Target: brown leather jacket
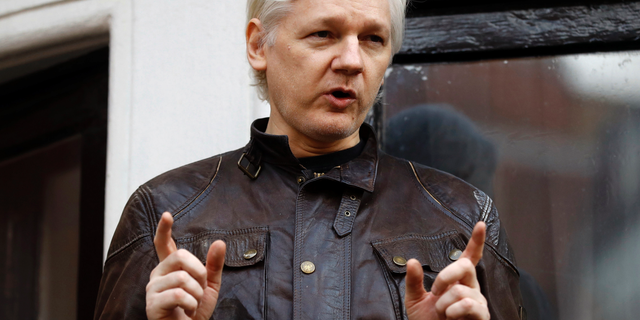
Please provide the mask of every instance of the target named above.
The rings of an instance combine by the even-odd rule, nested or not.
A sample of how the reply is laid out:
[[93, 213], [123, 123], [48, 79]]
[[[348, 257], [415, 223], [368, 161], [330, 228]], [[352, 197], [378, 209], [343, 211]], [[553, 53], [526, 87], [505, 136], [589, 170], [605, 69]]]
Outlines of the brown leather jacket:
[[[403, 305], [405, 268], [401, 259], [417, 258], [424, 266], [425, 287], [429, 289], [438, 272], [452, 262], [451, 256], [455, 249], [464, 249], [475, 221], [484, 220], [488, 226], [484, 256], [477, 267], [479, 281], [493, 320], [511, 320], [520, 318], [521, 298], [513, 255], [491, 200], [480, 191], [451, 175], [390, 156], [378, 150], [373, 130], [365, 124], [361, 128], [361, 138], [366, 140], [365, 149], [359, 157], [322, 175], [315, 174], [301, 166], [289, 149], [287, 137], [263, 134], [268, 119], [254, 121], [249, 144], [245, 148], [209, 158], [165, 173], [142, 185], [132, 196], [125, 209], [110, 246], [97, 302], [96, 319], [145, 319], [145, 289], [151, 270], [159, 263], [152, 243], [159, 217], [165, 211], [173, 212], [174, 218], [173, 235], [179, 248], [186, 248], [204, 262], [209, 245], [216, 239], [223, 239], [228, 246], [220, 296], [212, 318], [219, 319], [401, 319], [405, 318]], [[303, 262], [311, 262], [316, 269], [312, 274], [301, 271]], [[255, 180], [239, 169], [239, 163]]]

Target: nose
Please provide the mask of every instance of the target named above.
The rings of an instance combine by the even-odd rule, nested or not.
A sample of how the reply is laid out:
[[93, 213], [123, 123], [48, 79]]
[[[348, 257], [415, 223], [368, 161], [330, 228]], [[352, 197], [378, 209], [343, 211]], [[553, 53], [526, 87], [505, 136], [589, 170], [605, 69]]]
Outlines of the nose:
[[342, 73], [348, 75], [356, 75], [362, 72], [364, 67], [359, 40], [357, 37], [350, 37], [344, 39], [338, 47], [338, 52], [333, 61], [332, 62], [332, 69], [336, 72]]

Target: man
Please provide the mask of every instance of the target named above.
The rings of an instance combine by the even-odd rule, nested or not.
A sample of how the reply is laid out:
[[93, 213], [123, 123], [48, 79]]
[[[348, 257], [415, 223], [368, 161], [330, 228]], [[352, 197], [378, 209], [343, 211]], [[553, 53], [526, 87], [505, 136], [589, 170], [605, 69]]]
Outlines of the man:
[[306, 0], [282, 1], [248, 0], [247, 55], [263, 95], [271, 104], [271, 118], [254, 121], [251, 142], [244, 148], [197, 162], [161, 175], [140, 187], [128, 202], [109, 250], [97, 305], [96, 318], [217, 319], [404, 319], [517, 319], [522, 313], [516, 268], [493, 204], [485, 194], [449, 175], [380, 153], [371, 127], [361, 125], [382, 84], [385, 70], [401, 42], [405, 0]]

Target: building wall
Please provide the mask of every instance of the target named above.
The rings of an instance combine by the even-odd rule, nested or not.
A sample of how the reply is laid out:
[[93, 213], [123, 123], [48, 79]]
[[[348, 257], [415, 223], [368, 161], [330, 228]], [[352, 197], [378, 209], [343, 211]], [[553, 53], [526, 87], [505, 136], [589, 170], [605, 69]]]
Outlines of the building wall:
[[108, 143], [105, 224], [105, 254], [123, 208], [129, 196], [140, 184], [169, 169], [242, 146], [249, 140], [249, 125], [253, 119], [268, 115], [268, 106], [258, 100], [251, 82], [244, 44], [245, 10], [246, 3], [242, 1], [201, 0], [170, 1], [166, 0], [2, 0], [0, 4], [0, 69], [74, 50], [104, 45], [110, 45], [109, 132]]

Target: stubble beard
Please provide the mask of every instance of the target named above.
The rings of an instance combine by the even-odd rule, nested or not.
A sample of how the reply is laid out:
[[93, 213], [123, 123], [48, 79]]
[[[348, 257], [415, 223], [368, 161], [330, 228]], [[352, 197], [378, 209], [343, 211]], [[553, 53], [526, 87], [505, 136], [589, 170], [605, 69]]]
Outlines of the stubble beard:
[[[342, 121], [333, 121], [328, 117], [323, 117], [320, 119], [309, 119], [305, 117], [303, 113], [296, 112], [296, 108], [289, 105], [290, 102], [276, 95], [272, 95], [272, 103], [275, 103], [275, 108], [285, 122], [294, 130], [307, 137], [320, 142], [335, 142], [352, 136], [360, 127], [364, 121], [366, 115], [377, 99], [379, 88], [371, 95], [363, 99], [359, 99], [351, 107], [358, 108], [355, 119], [349, 119], [347, 124]], [[362, 111], [363, 105], [367, 106]], [[349, 82], [347, 79], [347, 86]]]
[[282, 117], [288, 124], [291, 127], [305, 136], [317, 141], [326, 142], [335, 142], [349, 137], [355, 133], [359, 128], [363, 121], [358, 118], [351, 120], [346, 124], [342, 121], [331, 121], [331, 119], [325, 118], [320, 121], [314, 121], [314, 119], [307, 119], [302, 115], [295, 112], [293, 108], [281, 107], [277, 107], [278, 111]]

